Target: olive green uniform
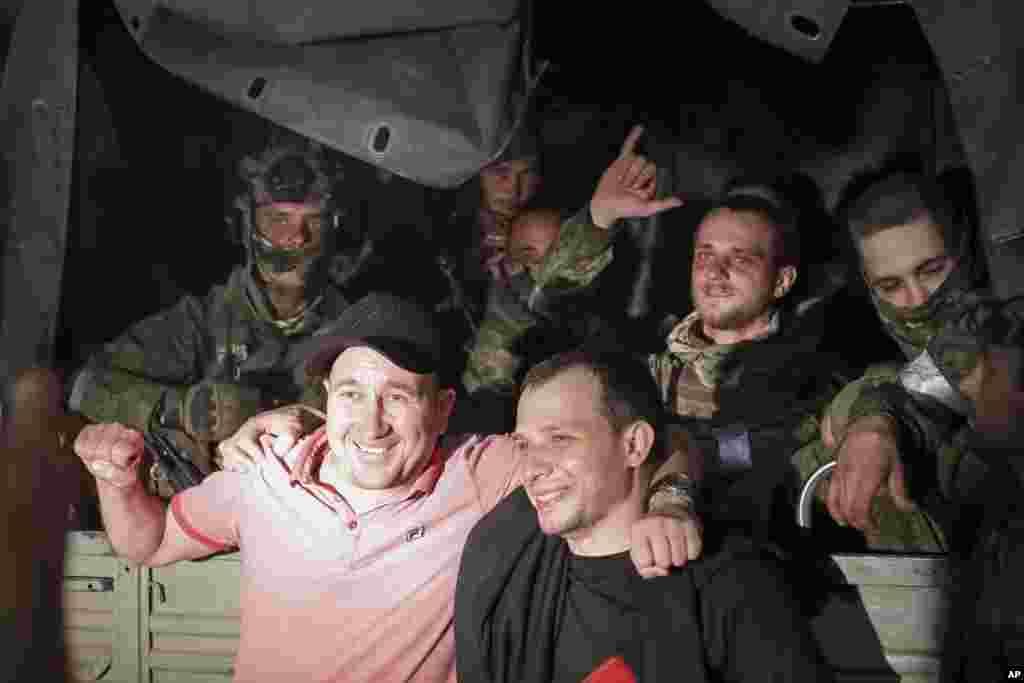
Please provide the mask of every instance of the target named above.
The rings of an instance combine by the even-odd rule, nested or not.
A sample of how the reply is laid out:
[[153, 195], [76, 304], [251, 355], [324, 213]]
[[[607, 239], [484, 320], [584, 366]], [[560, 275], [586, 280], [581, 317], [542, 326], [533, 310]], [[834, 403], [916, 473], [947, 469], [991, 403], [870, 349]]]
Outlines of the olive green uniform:
[[[205, 297], [186, 296], [174, 306], [140, 321], [89, 359], [74, 381], [69, 407], [96, 422], [117, 422], [144, 431], [162, 396], [167, 405], [177, 405], [192, 386], [205, 381], [240, 386], [247, 403], [236, 407], [243, 418], [273, 406], [302, 401], [314, 406], [322, 400], [319, 382], [308, 382], [298, 369], [299, 364], [294, 347], [324, 327], [346, 308], [347, 302], [338, 289], [329, 284], [320, 298], [295, 320], [275, 321], [264, 294], [248, 269], [240, 266], [233, 270], [226, 284], [213, 287]], [[193, 454], [196, 464], [208, 472], [209, 454]]]

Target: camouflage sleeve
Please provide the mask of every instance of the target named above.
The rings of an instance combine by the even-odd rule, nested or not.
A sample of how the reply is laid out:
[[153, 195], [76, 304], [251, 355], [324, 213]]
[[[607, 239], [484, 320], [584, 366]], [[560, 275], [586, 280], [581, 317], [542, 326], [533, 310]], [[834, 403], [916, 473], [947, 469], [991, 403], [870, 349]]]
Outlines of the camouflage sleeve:
[[[974, 371], [981, 358], [990, 349], [998, 349], [1012, 358], [1015, 366], [1019, 368], [1022, 350], [1024, 346], [1024, 297], [1017, 297], [1003, 301], [990, 296], [980, 294], [953, 319], [946, 320], [928, 344], [927, 350], [936, 365], [950, 383], [958, 385]], [[1021, 373], [1015, 372], [1014, 380], [1019, 379]]]
[[71, 408], [98, 422], [114, 421], [143, 430], [156, 403], [165, 391], [171, 391], [170, 401], [180, 399], [189, 386], [201, 380], [207, 353], [205, 308], [202, 301], [193, 297], [186, 297], [173, 307], [140, 321], [89, 359], [75, 380], [69, 403]]
[[814, 441], [821, 440], [822, 436], [821, 423], [828, 413], [831, 405], [846, 386], [850, 385], [850, 376], [834, 371], [822, 379], [815, 392], [804, 403], [802, 412], [794, 432], [794, 437], [801, 448]]
[[902, 364], [898, 363], [883, 363], [868, 367], [862, 376], [841, 386], [826, 407], [824, 413], [828, 415], [836, 441], [841, 440], [847, 425], [859, 416], [888, 414], [889, 402], [884, 400], [884, 396], [872, 393], [872, 389], [882, 384], [896, 382]]
[[825, 446], [824, 419], [830, 412], [831, 406], [838, 401], [844, 390], [860, 381], [850, 382], [848, 377], [833, 373], [823, 380], [810, 400], [806, 401], [796, 416], [793, 434], [797, 449], [791, 456], [791, 461], [802, 482], [806, 481], [819, 467], [833, 460], [833, 452]]
[[514, 391], [523, 361], [513, 350], [517, 341], [538, 323], [537, 318], [529, 312], [524, 304], [500, 288], [492, 288], [488, 301], [485, 316], [479, 328], [470, 351], [463, 377], [463, 383], [469, 394], [484, 389], [494, 391], [500, 394], [509, 394]]
[[611, 262], [613, 257], [612, 242], [613, 230], [600, 228], [592, 223], [589, 204], [563, 223], [556, 243], [548, 253], [535, 277], [535, 285], [529, 304], [531, 310], [537, 310], [540, 299], [550, 299], [589, 286]]
[[[977, 460], [965, 445], [967, 418], [938, 400], [905, 390], [895, 374], [886, 381], [876, 381], [850, 404], [850, 419], [871, 414], [889, 415], [898, 423], [900, 455], [907, 465], [923, 473], [916, 479], [926, 482], [947, 500], [956, 500], [971, 490], [978, 475]], [[998, 346], [1020, 347], [1024, 328], [1024, 298], [1001, 301], [983, 292], [964, 295], [968, 299], [955, 316], [945, 320], [939, 330], [928, 343], [927, 354], [946, 380], [955, 387], [972, 371], [987, 347]]]
[[968, 401], [961, 382], [973, 371], [988, 347], [1004, 345], [1020, 347], [1024, 331], [1024, 299], [1000, 301], [983, 292], [971, 292], [963, 295], [963, 301], [945, 318], [937, 331], [928, 342], [925, 352], [908, 364], [908, 369], [918, 366], [938, 373], [938, 379], [945, 380], [945, 392], [923, 388], [924, 393], [935, 393], [935, 399], [906, 391], [895, 374], [888, 381], [875, 383], [852, 402], [850, 408], [850, 420], [867, 415], [885, 414], [897, 420], [901, 428], [901, 452], [938, 452], [950, 442], [953, 433], [964, 421], [957, 413], [965, 413], [965, 405], [955, 410], [945, 407], [953, 399]]
[[898, 364], [870, 367], [863, 376], [853, 381], [835, 385], [835, 390], [822, 405], [821, 411], [813, 421], [810, 415], [798, 428], [798, 439], [802, 446], [794, 456], [793, 462], [800, 474], [801, 481], [805, 481], [821, 466], [834, 460], [834, 452], [825, 446], [822, 423], [828, 417], [828, 426], [837, 444], [841, 441], [851, 420], [851, 410], [856, 403], [857, 409], [862, 415], [878, 415], [887, 413], [876, 397], [870, 396], [866, 397], [865, 393], [879, 383], [887, 381], [895, 376], [899, 368]]
[[917, 471], [916, 482], [927, 482], [947, 499], [953, 499], [955, 490], [961, 483], [964, 450], [957, 445], [957, 432], [964, 423], [963, 419], [936, 401], [915, 398], [899, 384], [898, 375], [901, 366], [893, 363], [872, 368], [860, 379], [847, 385], [837, 396], [827, 410], [833, 435], [837, 443], [841, 441], [849, 425], [859, 418], [873, 416], [887, 416], [894, 420], [898, 429], [899, 451], [904, 463]]
[[[912, 496], [924, 505], [916, 511], [909, 513], [898, 510], [888, 497], [879, 496], [871, 503], [880, 528], [865, 538], [872, 551], [928, 552], [945, 552], [948, 548], [945, 529], [940, 521], [943, 516], [935, 517], [932, 513], [942, 510], [929, 504], [935, 491], [949, 501], [958, 474], [961, 452], [950, 443], [935, 445], [941, 439], [934, 427], [927, 424], [927, 416], [913, 407], [913, 402], [903, 402], [897, 392], [905, 393], [896, 380], [901, 364], [882, 364], [868, 369], [864, 376], [845, 385], [828, 406], [826, 413], [835, 443], [841, 442], [850, 424], [859, 417], [885, 415], [893, 418], [898, 425], [901, 457], [914, 469], [907, 472], [913, 479]], [[803, 483], [819, 468], [836, 459], [836, 452], [820, 439], [809, 443], [797, 451], [792, 461]], [[824, 496], [828, 487], [818, 488], [819, 497]]]

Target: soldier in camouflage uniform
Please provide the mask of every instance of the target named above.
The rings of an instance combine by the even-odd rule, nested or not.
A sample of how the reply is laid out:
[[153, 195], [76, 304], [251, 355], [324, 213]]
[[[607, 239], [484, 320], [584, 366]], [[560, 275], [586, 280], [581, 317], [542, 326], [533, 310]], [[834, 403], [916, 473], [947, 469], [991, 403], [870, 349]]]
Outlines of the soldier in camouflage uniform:
[[[875, 370], [847, 388], [830, 408], [825, 427], [838, 464], [828, 490], [828, 509], [836, 519], [873, 533], [877, 548], [950, 551], [958, 571], [941, 669], [943, 682], [960, 683], [1001, 678], [1024, 657], [1024, 606], [1018, 586], [1024, 563], [1024, 483], [1021, 476], [1021, 428], [1024, 387], [1024, 298], [999, 301], [981, 286], [982, 276], [975, 264], [971, 230], [952, 211], [939, 184], [914, 174], [868, 175], [845, 214], [860, 257], [861, 271], [884, 328], [901, 345], [908, 362]], [[855, 440], [866, 435], [876, 441], [886, 439], [891, 447], [869, 453]]]
[[987, 468], [967, 446], [973, 409], [967, 377], [974, 371], [988, 344], [999, 344], [1024, 322], [1024, 301], [1000, 302], [979, 286], [980, 274], [975, 264], [972, 234], [955, 214], [939, 184], [926, 178], [907, 174], [867, 176], [859, 181], [862, 186], [844, 213], [860, 259], [860, 270], [884, 329], [902, 348], [908, 362], [873, 367], [859, 380], [846, 387], [829, 409], [825, 423], [827, 450], [803, 454], [805, 458], [799, 465], [804, 477], [825, 461], [839, 462], [827, 491], [827, 508], [836, 521], [865, 531], [872, 547], [887, 550], [945, 551], [960, 540], [968, 541], [977, 520], [968, 501], [985, 495]]
[[[577, 310], [585, 293], [611, 260], [609, 231], [593, 224], [588, 207], [563, 223], [543, 258], [531, 257], [536, 261], [527, 270], [509, 277], [507, 286], [496, 286], [488, 303], [487, 315], [474, 339], [463, 377], [464, 386], [474, 398], [466, 404], [478, 409], [472, 416], [472, 422], [485, 424], [497, 431], [507, 427], [519, 373], [527, 356], [533, 361], [543, 360], [546, 350], [562, 350], [576, 338], [585, 337], [589, 323]], [[609, 219], [646, 216], [681, 204], [676, 198], [654, 200], [654, 165], [634, 153], [634, 146], [643, 129], [637, 128], [628, 137], [620, 155], [605, 172], [595, 194], [595, 200], [601, 208], [607, 204]], [[569, 330], [564, 324], [572, 318], [585, 324], [572, 326], [583, 329]], [[513, 253], [513, 263], [524, 256], [519, 253]], [[513, 246], [513, 252], [520, 252], [520, 247]]]
[[593, 311], [594, 306], [588, 295], [590, 286], [563, 286], [564, 297], [555, 305], [538, 301], [546, 292], [537, 285], [542, 278], [550, 279], [550, 265], [544, 260], [559, 236], [563, 216], [554, 209], [527, 209], [514, 220], [509, 232], [506, 257], [501, 265], [501, 275], [490, 285], [484, 319], [474, 339], [463, 376], [463, 383], [470, 395], [482, 390], [512, 397], [524, 369], [551, 355], [574, 348], [599, 332], [600, 322]]
[[534, 273], [557, 237], [560, 226], [559, 213], [543, 210], [533, 210], [522, 213], [514, 220], [509, 230], [508, 244], [511, 248], [524, 230], [535, 232], [541, 253], [529, 263], [524, 263], [510, 248], [501, 266], [501, 273], [490, 286], [483, 320], [474, 338], [463, 376], [463, 383], [470, 395], [482, 389], [511, 394], [515, 389], [519, 373], [525, 361], [514, 348], [526, 333], [540, 324], [540, 317], [529, 308], [529, 298], [534, 286]]
[[[705, 480], [713, 509], [708, 513], [754, 523], [779, 518], [779, 495], [786, 498], [781, 514], [790, 528], [797, 481], [788, 458], [794, 451], [818, 440], [820, 416], [847, 376], [837, 360], [819, 351], [822, 328], [821, 307], [790, 310], [780, 304], [795, 282], [798, 259], [797, 236], [792, 220], [778, 207], [779, 198], [746, 190], [744, 194], [728, 198], [707, 215], [697, 240], [707, 238], [695, 261], [692, 284], [698, 310], [673, 328], [666, 351], [649, 357], [649, 366], [663, 394], [665, 405], [679, 418], [670, 435], [674, 450], [690, 456], [690, 477]], [[654, 200], [654, 166], [633, 151], [640, 131], [634, 128], [619, 157], [603, 175], [589, 205], [564, 223], [554, 247], [539, 267], [528, 305], [531, 311], [567, 292], [589, 284], [612, 262], [612, 226], [622, 217], [647, 215], [682, 204], [677, 198]], [[488, 372], [490, 382], [511, 382], [509, 369], [516, 367], [505, 352], [523, 330], [509, 323], [486, 342], [491, 356], [475, 359], [478, 376]], [[624, 196], [637, 201], [626, 211], [617, 204]], [[623, 188], [635, 186], [650, 194], [630, 196]]]
[[790, 457], [820, 444], [820, 420], [826, 407], [850, 376], [844, 361], [823, 349], [824, 305], [817, 299], [798, 304], [789, 300], [800, 268], [799, 234], [791, 207], [766, 185], [752, 185], [732, 189], [710, 207], [697, 228], [689, 286], [695, 309], [668, 333], [665, 351], [649, 355], [648, 363], [669, 412], [677, 417], [670, 435], [675, 448], [693, 452], [694, 478], [701, 480], [709, 516], [735, 521], [796, 551], [797, 536], [793, 521], [798, 482]]
[[348, 306], [345, 297], [329, 276], [342, 214], [337, 192], [343, 179], [341, 169], [327, 159], [323, 149], [305, 140], [290, 136], [272, 144], [260, 155], [242, 160], [239, 169], [248, 189], [236, 202], [242, 214], [246, 262], [232, 271], [225, 284], [213, 287], [205, 297], [184, 297], [176, 306], [140, 321], [90, 359], [74, 380], [69, 406], [95, 422], [118, 422], [143, 431], [154, 422], [184, 449], [203, 473], [210, 473], [215, 444], [231, 435], [247, 417], [282, 403], [319, 402], [315, 382], [305, 382], [292, 349], [336, 318]]
[[524, 119], [495, 161], [484, 167], [476, 178], [460, 190], [457, 205], [440, 238], [438, 262], [448, 288], [448, 295], [436, 308], [453, 343], [471, 342], [486, 314], [488, 293], [493, 283], [507, 277], [505, 257], [511, 225], [522, 210], [537, 194], [542, 184], [539, 133]]

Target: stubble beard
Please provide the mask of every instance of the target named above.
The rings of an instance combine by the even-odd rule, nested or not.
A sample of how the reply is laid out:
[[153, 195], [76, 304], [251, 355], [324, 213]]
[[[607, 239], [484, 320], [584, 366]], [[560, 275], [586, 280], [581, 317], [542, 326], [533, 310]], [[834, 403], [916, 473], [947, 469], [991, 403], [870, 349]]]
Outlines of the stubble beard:
[[543, 532], [547, 535], [555, 535], [566, 538], [588, 526], [584, 513], [574, 500], [564, 500], [558, 502], [566, 505], [564, 509], [558, 503], [545, 512], [537, 511], [539, 523]]
[[752, 300], [738, 301], [734, 293], [732, 297], [724, 299], [702, 294], [697, 303], [697, 307], [702, 323], [714, 329], [734, 331], [743, 329], [767, 314], [771, 309], [770, 301]]

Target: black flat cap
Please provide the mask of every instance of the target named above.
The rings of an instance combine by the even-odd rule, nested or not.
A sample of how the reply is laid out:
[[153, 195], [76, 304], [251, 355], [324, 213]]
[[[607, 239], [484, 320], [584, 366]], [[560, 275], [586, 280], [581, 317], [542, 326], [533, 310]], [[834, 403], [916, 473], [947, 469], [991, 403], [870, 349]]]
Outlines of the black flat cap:
[[415, 303], [389, 294], [376, 292], [368, 295], [345, 310], [335, 322], [303, 343], [299, 352], [308, 377], [327, 375], [337, 357], [346, 349], [357, 346], [368, 347], [382, 354], [399, 367], [417, 374], [428, 374], [438, 372], [442, 369], [443, 353], [441, 333], [431, 314]]

